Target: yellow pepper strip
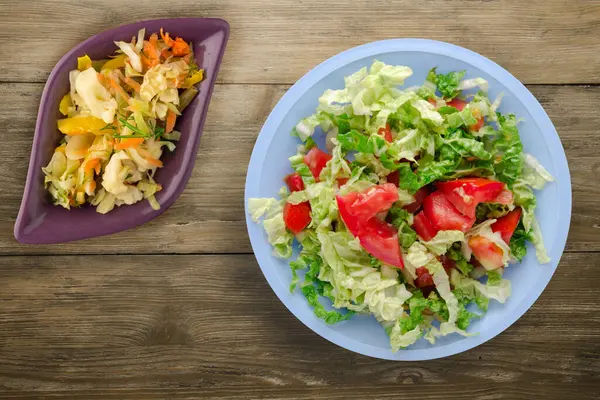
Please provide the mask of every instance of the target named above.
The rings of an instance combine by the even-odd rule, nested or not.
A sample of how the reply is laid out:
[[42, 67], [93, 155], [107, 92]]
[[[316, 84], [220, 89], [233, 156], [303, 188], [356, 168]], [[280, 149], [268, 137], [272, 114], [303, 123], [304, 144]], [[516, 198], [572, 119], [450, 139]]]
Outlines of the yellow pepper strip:
[[59, 112], [65, 116], [67, 116], [69, 107], [71, 106], [72, 102], [71, 97], [69, 93], [67, 93], [61, 100], [59, 106]]
[[204, 76], [204, 71], [203, 69], [198, 71], [191, 76], [185, 79], [181, 87], [184, 88], [189, 88], [199, 82], [203, 80]]
[[102, 66], [101, 70], [109, 70], [121, 68], [125, 67], [125, 61], [127, 57], [128, 56], [124, 54], [120, 54], [120, 55], [108, 61]]
[[88, 55], [87, 54], [85, 55], [77, 58], [77, 68], [79, 71], [83, 71], [88, 69], [88, 68], [92, 67], [92, 61]]
[[105, 133], [113, 133], [111, 129], [106, 130], [102, 130], [108, 126], [102, 119], [91, 116], [76, 116], [74, 117], [62, 119], [57, 121], [57, 124], [59, 131], [66, 135], [77, 135], [89, 133], [92, 133], [96, 135], [101, 135]]

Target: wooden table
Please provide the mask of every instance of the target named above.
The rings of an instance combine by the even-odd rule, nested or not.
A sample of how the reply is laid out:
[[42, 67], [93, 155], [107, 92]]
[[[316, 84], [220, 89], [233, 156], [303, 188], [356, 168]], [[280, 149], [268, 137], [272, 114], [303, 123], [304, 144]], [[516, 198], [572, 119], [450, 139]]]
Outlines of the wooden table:
[[[138, 399], [183, 398], [382, 399], [402, 398], [421, 399], [588, 399], [600, 394], [600, 228], [600, 1], [588, 0], [469, 1], [465, 0], [392, 1], [340, 0], [331, 5], [318, 1], [202, 0], [138, 1], [1, 1], [0, 6], [0, 92], [0, 398]], [[247, 165], [255, 139], [267, 115], [289, 86], [316, 64], [345, 49], [367, 42], [393, 37], [423, 37], [447, 41], [470, 48], [501, 64], [527, 85], [543, 105], [556, 126], [568, 156], [573, 184], [573, 216], [567, 248], [554, 278], [532, 309], [504, 333], [476, 349], [442, 360], [413, 363], [384, 361], [353, 354], [320, 338], [289, 313], [269, 288], [252, 254], [244, 224], [243, 189]], [[103, 238], [52, 246], [23, 246], [14, 241], [12, 231], [22, 194], [39, 100], [47, 75], [60, 57], [78, 42], [105, 29], [138, 20], [179, 16], [222, 17], [231, 24], [231, 36], [210, 109], [193, 176], [181, 198], [165, 214], [142, 227]]]

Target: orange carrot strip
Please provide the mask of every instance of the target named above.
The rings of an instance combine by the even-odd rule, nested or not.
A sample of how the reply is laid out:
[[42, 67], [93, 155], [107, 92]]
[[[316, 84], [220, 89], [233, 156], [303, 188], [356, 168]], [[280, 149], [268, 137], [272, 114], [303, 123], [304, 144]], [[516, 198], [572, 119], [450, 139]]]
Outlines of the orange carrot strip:
[[98, 163], [94, 169], [96, 174], [99, 175], [100, 175], [101, 171], [101, 163]]
[[87, 173], [92, 170], [96, 168], [100, 163], [100, 159], [99, 158], [95, 158], [93, 159], [89, 159], [86, 163], [85, 167], [84, 168], [85, 173]]
[[139, 93], [141, 88], [140, 84], [131, 78], [130, 77], [126, 77], [124, 81], [125, 83], [135, 91]]
[[171, 59], [170, 58], [174, 55], [168, 50], [170, 49], [166, 48], [162, 50], [161, 54], [161, 58], [165, 60]]
[[142, 148], [137, 148], [139, 149], [136, 149], [141, 156], [147, 161], [151, 164], [156, 166], [158, 167], [162, 167], [163, 165], [162, 161], [159, 160], [155, 158], [146, 150]]
[[174, 56], [184, 56], [190, 53], [190, 48], [188, 44], [182, 39], [178, 37], [177, 37], [172, 46], [172, 52]]
[[114, 145], [115, 150], [120, 150], [128, 148], [134, 148], [138, 146], [144, 142], [144, 138], [121, 138], [119, 143], [115, 143], [115, 147]]
[[117, 81], [113, 79], [110, 79], [110, 84], [116, 91], [118, 93], [127, 101], [129, 101], [130, 97], [123, 88], [119, 85]]
[[170, 37], [169, 33], [167, 32], [165, 35], [163, 32], [163, 28], [160, 29], [160, 34], [163, 40], [168, 47], [171, 47], [174, 41]]
[[167, 113], [165, 130], [167, 134], [168, 133], [172, 132], [174, 128], [177, 116], [173, 111], [169, 109]]

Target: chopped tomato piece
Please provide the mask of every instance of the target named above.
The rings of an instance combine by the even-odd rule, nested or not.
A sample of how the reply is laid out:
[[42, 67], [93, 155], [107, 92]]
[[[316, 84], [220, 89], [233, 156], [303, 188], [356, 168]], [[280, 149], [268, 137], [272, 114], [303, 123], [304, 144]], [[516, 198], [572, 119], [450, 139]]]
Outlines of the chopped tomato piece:
[[508, 244], [516, 228], [519, 223], [521, 216], [521, 208], [517, 208], [510, 212], [506, 215], [498, 219], [491, 227], [493, 232], [499, 232], [503, 240]]
[[425, 198], [429, 195], [430, 191], [427, 187], [422, 187], [415, 193], [414, 198], [415, 196], [415, 200], [414, 202], [404, 206], [403, 208], [409, 212], [414, 214], [415, 213], [420, 209]]
[[494, 203], [508, 205], [512, 204], [514, 201], [514, 199], [512, 191], [507, 189], [503, 189], [493, 200], [489, 201], [489, 203]]
[[301, 177], [298, 173], [294, 173], [287, 175], [284, 179], [284, 180], [290, 191], [290, 192], [301, 191], [305, 189], [305, 187], [303, 181]]
[[457, 98], [455, 98], [448, 102], [447, 101], [447, 106], [450, 106], [455, 108], [460, 111], [462, 111], [468, 103], [468, 102], [465, 101]]
[[445, 182], [438, 182], [436, 185], [438, 188], [455, 207], [463, 214], [471, 218], [475, 218], [476, 206], [482, 202], [489, 202], [497, 197], [500, 192], [505, 189], [505, 183], [484, 178], [464, 178]]
[[486, 270], [491, 270], [503, 267], [503, 250], [492, 241], [482, 236], [476, 235], [468, 239], [468, 244], [472, 251], [473, 255]]
[[482, 117], [480, 118], [478, 118], [476, 123], [472, 125], [469, 126], [469, 130], [477, 132], [478, 131], [484, 126], [484, 118]]
[[362, 192], [352, 192], [345, 196], [336, 196], [340, 216], [350, 232], [358, 238], [363, 248], [376, 258], [387, 264], [403, 268], [403, 262], [401, 256], [397, 233], [397, 229], [391, 225], [377, 218], [377, 214], [387, 211], [398, 198], [397, 188], [391, 182], [381, 185], [372, 187]]
[[295, 205], [290, 203], [286, 203], [284, 207], [283, 212], [284, 221], [286, 226], [292, 233], [297, 234], [301, 232], [305, 228], [308, 226], [312, 219], [310, 214], [311, 210], [309, 202], [304, 202]]
[[400, 268], [404, 267], [399, 245], [397, 229], [393, 226], [376, 218], [371, 218], [363, 227], [361, 234], [357, 235], [363, 248], [373, 256], [386, 264]]
[[426, 197], [423, 203], [423, 208], [424, 214], [432, 225], [432, 226], [438, 230], [459, 230], [465, 232], [469, 230], [475, 221], [475, 216], [471, 217], [466, 216], [460, 213], [441, 191], [437, 191]]
[[438, 231], [430, 222], [425, 215], [423, 211], [416, 214], [414, 218], [413, 227], [417, 234], [426, 241], [429, 241], [434, 238]]
[[417, 277], [414, 281], [416, 287], [419, 288], [434, 286], [434, 283], [432, 275], [429, 272], [426, 267], [420, 267], [415, 270]]
[[304, 156], [304, 162], [309, 168], [314, 178], [318, 181], [322, 170], [324, 169], [328, 161], [332, 159], [331, 155], [327, 153], [322, 151], [316, 147], [314, 147]]
[[388, 125], [387, 123], [385, 128], [380, 128], [378, 132], [379, 135], [383, 136], [386, 141], [391, 143], [393, 140], [391, 129], [389, 123]]
[[349, 178], [338, 178], [336, 179], [338, 183], [338, 184], [340, 187], [346, 184], [349, 180]]
[[340, 215], [351, 233], [355, 236], [359, 235], [362, 227], [366, 222], [380, 212], [387, 211], [398, 198], [398, 193], [396, 187], [390, 183], [374, 186], [360, 193], [352, 192], [345, 196], [337, 196], [336, 198]]
[[392, 172], [385, 178], [387, 178], [387, 182], [390, 183], [394, 184], [397, 187], [399, 187], [399, 170], [398, 172], [397, 170]]

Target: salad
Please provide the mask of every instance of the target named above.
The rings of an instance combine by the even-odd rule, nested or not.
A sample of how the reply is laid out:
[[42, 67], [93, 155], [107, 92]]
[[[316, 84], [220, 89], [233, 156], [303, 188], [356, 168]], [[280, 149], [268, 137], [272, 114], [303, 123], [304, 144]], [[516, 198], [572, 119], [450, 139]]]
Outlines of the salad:
[[46, 188], [55, 204], [68, 209], [88, 203], [96, 207], [97, 212], [104, 214], [112, 210], [115, 206], [128, 205], [147, 199], [154, 210], [161, 208], [154, 195], [162, 188], [153, 178], [157, 169], [163, 166], [161, 158], [165, 146], [171, 153], [176, 147], [173, 142], [179, 140], [181, 133], [173, 129], [177, 119], [199, 91], [194, 85], [203, 80], [204, 71], [196, 65], [192, 46], [179, 37], [171, 38], [168, 32], [153, 33], [145, 41], [145, 28], [129, 42], [114, 42], [118, 48], [111, 59], [94, 61], [85, 55], [77, 59], [77, 69], [69, 72], [70, 90], [60, 101], [59, 112], [65, 117], [57, 121], [58, 129], [63, 135], [48, 165], [43, 169]]
[[[320, 98], [316, 113], [300, 121], [291, 132], [303, 142], [289, 160], [294, 172], [286, 177], [278, 198], [249, 198], [248, 209], [254, 221], [261, 222], [277, 257], [292, 258], [292, 244], [296, 239], [301, 249], [296, 259], [290, 262], [292, 273], [291, 290], [300, 289], [318, 317], [331, 324], [346, 320], [356, 313], [374, 315], [388, 333], [393, 351], [409, 346], [422, 337], [432, 343], [439, 337], [454, 333], [466, 336], [474, 334], [466, 331], [472, 320], [485, 314], [490, 300], [504, 303], [511, 293], [511, 282], [503, 277], [504, 269], [522, 260], [527, 251], [527, 243], [532, 243], [540, 264], [549, 262], [535, 214], [536, 198], [533, 192], [554, 179], [533, 156], [524, 152], [518, 131], [518, 119], [512, 114], [504, 115], [498, 112], [503, 95], [492, 100], [487, 96], [488, 84], [483, 78], [464, 79], [465, 71], [442, 74], [432, 69], [421, 87], [399, 88], [412, 73], [410, 67], [387, 65], [376, 60], [369, 69], [363, 68], [345, 79], [345, 89], [327, 90]], [[326, 148], [319, 148], [312, 137], [319, 126], [326, 134]], [[330, 298], [334, 309], [326, 308], [319, 297]], [[305, 270], [303, 280], [297, 273]]]

